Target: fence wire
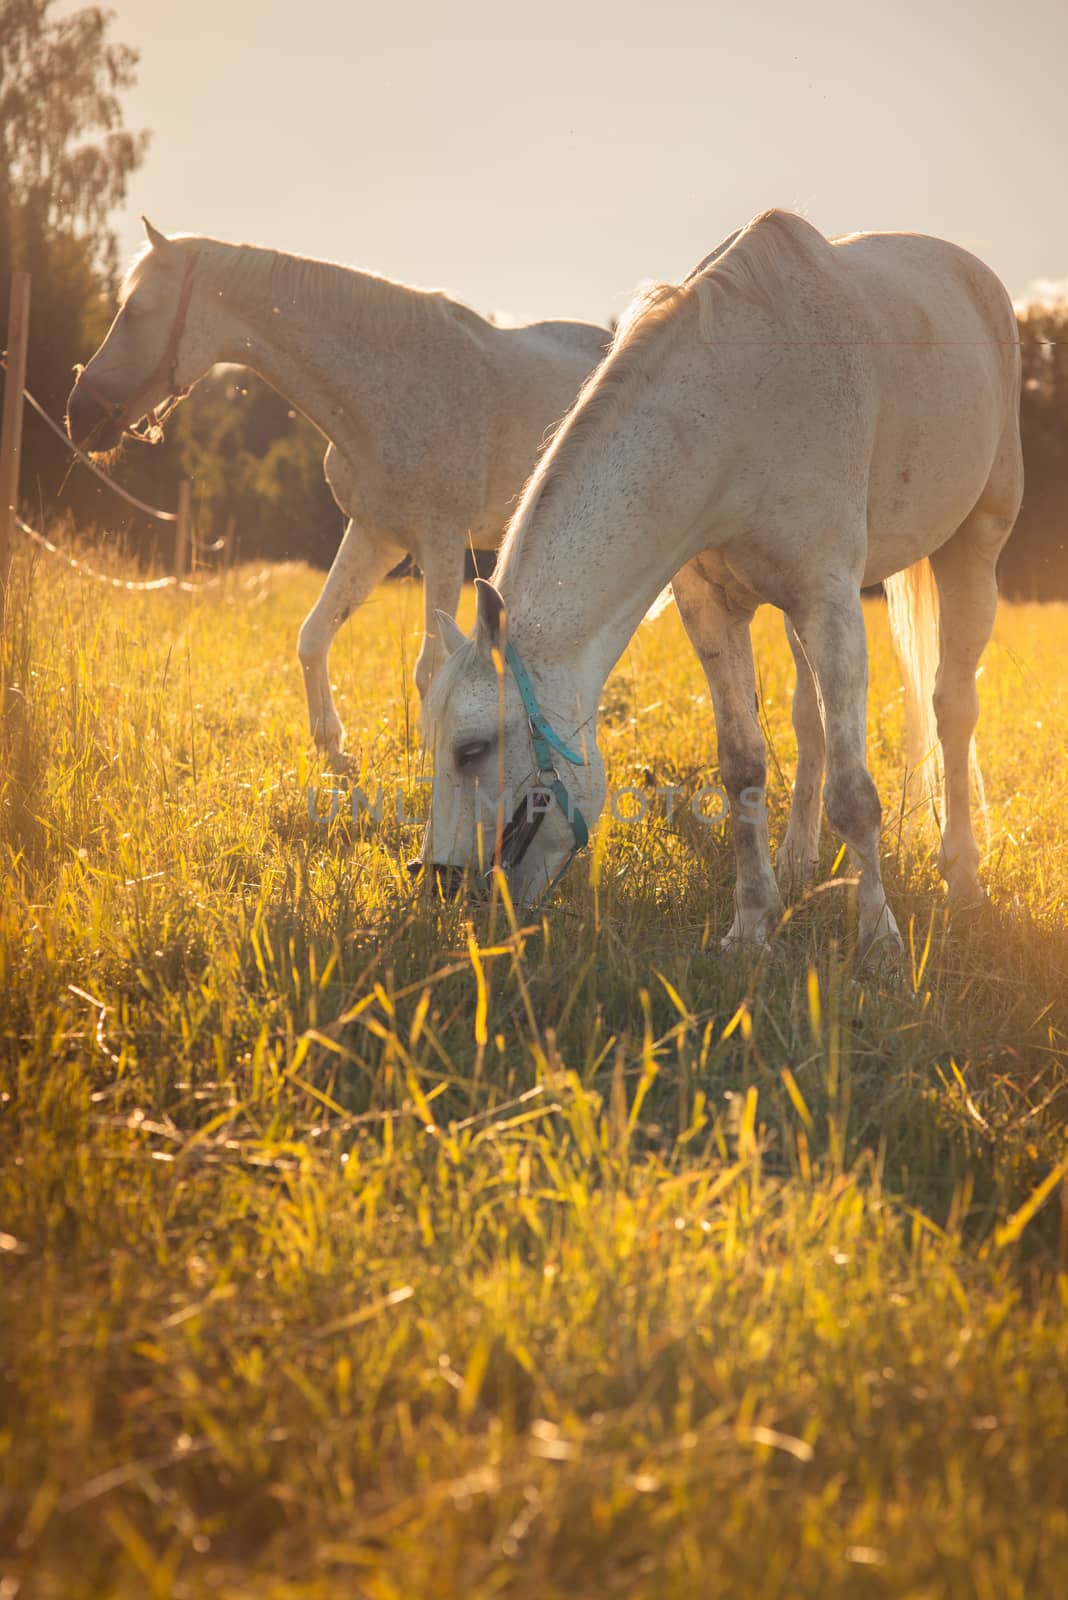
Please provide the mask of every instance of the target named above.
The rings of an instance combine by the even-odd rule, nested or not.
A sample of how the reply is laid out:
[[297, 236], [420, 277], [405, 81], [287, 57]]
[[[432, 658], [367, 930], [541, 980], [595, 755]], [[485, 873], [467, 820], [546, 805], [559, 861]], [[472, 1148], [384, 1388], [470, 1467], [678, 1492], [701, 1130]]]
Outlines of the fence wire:
[[178, 591], [192, 593], [218, 586], [221, 581], [220, 577], [213, 577], [197, 583], [177, 579], [174, 575], [152, 580], [126, 580], [103, 574], [88, 566], [57, 546], [38, 530], [29, 525], [20, 517], [16, 516], [15, 521], [20, 530], [37, 546], [83, 576], [118, 590], [130, 592], [148, 592], [172, 588]]
[[[177, 514], [151, 506], [125, 489], [96, 465], [91, 458], [76, 446], [62, 427], [56, 423], [28, 389], [23, 388], [23, 397], [76, 458], [98, 478], [118, 495], [140, 511], [156, 520], [173, 523], [178, 521]], [[0, 368], [7, 372], [6, 357], [0, 356]]]

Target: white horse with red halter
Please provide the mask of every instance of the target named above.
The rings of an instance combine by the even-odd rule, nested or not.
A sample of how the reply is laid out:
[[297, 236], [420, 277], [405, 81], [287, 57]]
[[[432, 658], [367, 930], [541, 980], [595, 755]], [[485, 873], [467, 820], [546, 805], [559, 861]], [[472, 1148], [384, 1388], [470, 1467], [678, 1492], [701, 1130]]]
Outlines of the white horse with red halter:
[[[824, 767], [826, 811], [858, 870], [859, 938], [868, 952], [895, 956], [901, 941], [879, 875], [880, 804], [865, 761], [867, 654], [860, 588], [889, 579], [891, 613], [916, 709], [935, 715], [944, 758], [946, 815], [940, 862], [954, 904], [978, 897], [978, 852], [969, 816], [969, 754], [978, 709], [975, 676], [996, 608], [995, 564], [1021, 500], [1018, 333], [1011, 305], [997, 278], [975, 258], [950, 244], [916, 235], [857, 235], [830, 243], [800, 217], [774, 211], [756, 219], [681, 286], [655, 289], [638, 304], [528, 484], [502, 548], [493, 584], [481, 586], [474, 639], [442, 619], [449, 657], [424, 708], [436, 777], [424, 859], [440, 868], [484, 867], [495, 851], [484, 802], [502, 786], [512, 804], [535, 780], [527, 696], [521, 696], [501, 646], [520, 660], [541, 717], [580, 759], [554, 761], [570, 805], [555, 805], [509, 867], [515, 899], [535, 899], [576, 848], [569, 810], [591, 824], [605, 803], [605, 771], [595, 738], [602, 685], [655, 595], [668, 580], [711, 689], [737, 859], [736, 910], [728, 941], [762, 941], [781, 916], [780, 890], [796, 893], [815, 865]], [[764, 802], [765, 764], [748, 624], [761, 600], [784, 610], [799, 672], [795, 709], [799, 756], [792, 814], [774, 877]], [[923, 660], [938, 655], [937, 679], [919, 684]], [[912, 746], [922, 754], [935, 738], [919, 731]]]
[[167, 238], [145, 222], [149, 243], [123, 282], [120, 309], [104, 342], [78, 376], [67, 406], [73, 440], [96, 451], [110, 449], [128, 432], [153, 440], [170, 409], [216, 361], [248, 365], [293, 402], [331, 442], [323, 465], [336, 500], [351, 520], [318, 601], [301, 628], [299, 646], [313, 736], [333, 761], [340, 761], [344, 734], [328, 684], [328, 650], [339, 627], [408, 552], [425, 575], [426, 625], [415, 681], [423, 695], [439, 658], [434, 612], [456, 610], [468, 546], [496, 547], [514, 501], [542, 444], [611, 340], [607, 331], [581, 322], [557, 321], [499, 327], [443, 293], [431, 293], [330, 263], [194, 236]]

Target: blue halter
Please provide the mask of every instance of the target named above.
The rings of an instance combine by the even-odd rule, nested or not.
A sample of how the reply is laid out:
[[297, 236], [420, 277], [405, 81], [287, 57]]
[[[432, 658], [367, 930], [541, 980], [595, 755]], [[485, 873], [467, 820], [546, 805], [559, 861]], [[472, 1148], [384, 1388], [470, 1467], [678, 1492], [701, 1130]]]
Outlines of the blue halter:
[[[555, 731], [539, 707], [533, 684], [514, 646], [509, 642], [505, 649], [505, 658], [516, 682], [526, 713], [535, 762], [536, 784], [553, 796], [571, 827], [574, 841], [570, 854], [556, 877], [560, 876], [577, 853], [588, 843], [589, 831], [586, 821], [570, 796], [554, 763], [553, 751], [574, 765], [585, 766], [585, 756], [569, 748]], [[546, 813], [545, 809], [538, 809], [528, 816], [526, 798], [520, 801], [502, 836], [499, 865], [506, 870], [519, 864], [533, 840]]]

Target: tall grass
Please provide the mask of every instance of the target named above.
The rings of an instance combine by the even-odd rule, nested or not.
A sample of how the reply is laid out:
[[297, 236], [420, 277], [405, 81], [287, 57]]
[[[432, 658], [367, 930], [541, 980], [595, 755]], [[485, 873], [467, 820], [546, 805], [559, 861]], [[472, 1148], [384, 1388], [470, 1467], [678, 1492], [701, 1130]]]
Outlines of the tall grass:
[[[328, 786], [309, 750], [294, 635], [317, 579], [301, 567], [241, 571], [210, 595], [104, 595], [67, 572], [16, 568], [0, 739], [0, 1597], [443, 1597], [976, 1595], [995, 1600], [1062, 1592], [1068, 1579], [1068, 1142], [1068, 937], [1065, 933], [1063, 608], [1004, 608], [981, 680], [981, 748], [992, 806], [988, 912], [947, 929], [930, 844], [902, 819], [902, 698], [880, 608], [872, 606], [871, 762], [885, 803], [885, 877], [911, 950], [901, 983], [861, 981], [852, 962], [850, 889], [828, 836], [821, 884], [760, 959], [720, 956], [733, 885], [727, 840], [678, 802], [669, 826], [654, 787], [696, 788], [716, 771], [708, 693], [672, 611], [641, 631], [608, 687], [602, 741], [612, 782], [650, 795], [643, 823], [610, 823], [537, 919], [414, 897], [401, 865], [418, 835], [392, 808], [426, 809], [411, 679], [420, 597], [407, 583], [380, 592], [340, 637], [331, 663], [364, 794], [387, 791], [381, 823], [347, 804], [324, 826]], [[775, 835], [782, 835], [792, 766], [788, 653], [771, 612], [756, 628]]]

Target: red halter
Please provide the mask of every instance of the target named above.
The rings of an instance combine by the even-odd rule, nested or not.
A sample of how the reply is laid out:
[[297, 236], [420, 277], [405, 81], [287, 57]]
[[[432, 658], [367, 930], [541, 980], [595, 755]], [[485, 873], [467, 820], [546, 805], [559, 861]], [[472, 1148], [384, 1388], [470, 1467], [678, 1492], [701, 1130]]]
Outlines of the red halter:
[[[189, 391], [189, 387], [178, 389], [176, 385], [176, 365], [178, 350], [184, 330], [192, 290], [196, 256], [190, 256], [187, 260], [173, 323], [159, 361], [147, 379], [122, 402], [110, 399], [84, 377], [84, 368], [76, 369], [75, 388], [84, 390], [119, 428], [122, 434], [149, 443], [159, 443], [163, 437], [162, 424]], [[145, 412], [140, 411], [141, 402], [166, 374], [168, 383], [166, 400]], [[137, 425], [142, 420], [148, 425], [143, 429]], [[131, 423], [124, 422], [124, 417], [130, 417]]]

